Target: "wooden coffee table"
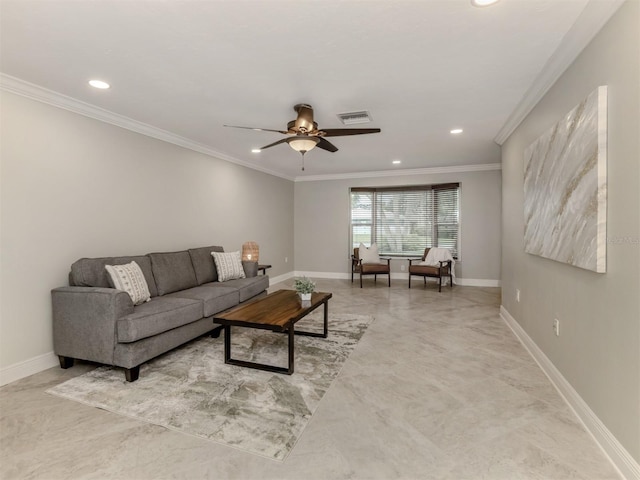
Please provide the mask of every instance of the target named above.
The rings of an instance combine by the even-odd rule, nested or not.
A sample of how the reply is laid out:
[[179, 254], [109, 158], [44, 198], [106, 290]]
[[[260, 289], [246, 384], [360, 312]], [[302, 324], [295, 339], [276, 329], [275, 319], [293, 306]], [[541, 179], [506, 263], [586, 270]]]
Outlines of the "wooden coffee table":
[[[224, 337], [225, 363], [235, 365], [291, 375], [294, 371], [294, 335], [303, 335], [315, 337], [327, 338], [328, 332], [328, 300], [332, 297], [332, 293], [314, 292], [310, 302], [303, 304], [294, 290], [279, 290], [255, 301], [247, 304], [238, 306], [214, 316], [213, 321], [224, 326]], [[282, 367], [234, 359], [231, 358], [231, 326], [269, 330], [288, 334], [288, 367]], [[322, 305], [324, 305], [324, 327], [322, 333], [295, 331], [294, 327], [295, 323]]]

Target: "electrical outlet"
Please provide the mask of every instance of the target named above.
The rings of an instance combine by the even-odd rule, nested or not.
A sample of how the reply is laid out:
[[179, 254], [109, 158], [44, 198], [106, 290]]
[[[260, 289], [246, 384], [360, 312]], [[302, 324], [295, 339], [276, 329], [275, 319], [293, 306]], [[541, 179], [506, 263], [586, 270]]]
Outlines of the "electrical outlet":
[[518, 289], [516, 289], [516, 300], [519, 304], [520, 300], [520, 290]]
[[560, 322], [558, 319], [554, 319], [553, 325], [553, 329], [556, 336], [559, 336], [560, 334]]

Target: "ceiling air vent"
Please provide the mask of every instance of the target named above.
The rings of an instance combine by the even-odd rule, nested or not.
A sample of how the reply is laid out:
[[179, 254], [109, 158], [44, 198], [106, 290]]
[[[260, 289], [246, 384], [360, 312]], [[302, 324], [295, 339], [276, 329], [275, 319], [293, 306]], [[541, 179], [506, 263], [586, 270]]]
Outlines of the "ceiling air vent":
[[338, 117], [343, 124], [348, 125], [367, 123], [372, 122], [372, 117], [368, 111], [359, 111], [355, 112], [350, 112], [337, 114]]

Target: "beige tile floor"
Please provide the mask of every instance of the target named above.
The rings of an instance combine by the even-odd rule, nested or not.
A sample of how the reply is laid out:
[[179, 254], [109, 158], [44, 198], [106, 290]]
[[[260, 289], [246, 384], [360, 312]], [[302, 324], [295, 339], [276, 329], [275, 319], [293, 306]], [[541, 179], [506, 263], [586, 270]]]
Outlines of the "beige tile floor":
[[[96, 367], [84, 363], [65, 371], [57, 367], [0, 388], [0, 479], [77, 479], [153, 479], [172, 478], [199, 479], [618, 479], [616, 472], [523, 347], [499, 317], [500, 289], [455, 286], [439, 294], [434, 286], [424, 289], [418, 281], [410, 291], [404, 281], [394, 280], [390, 289], [383, 280], [375, 284], [370, 278], [363, 289], [345, 280], [317, 280], [318, 290], [334, 292], [329, 311], [372, 314], [375, 319], [321, 403], [295, 448], [283, 463], [45, 394], [48, 387]], [[291, 279], [271, 289], [292, 287]]]

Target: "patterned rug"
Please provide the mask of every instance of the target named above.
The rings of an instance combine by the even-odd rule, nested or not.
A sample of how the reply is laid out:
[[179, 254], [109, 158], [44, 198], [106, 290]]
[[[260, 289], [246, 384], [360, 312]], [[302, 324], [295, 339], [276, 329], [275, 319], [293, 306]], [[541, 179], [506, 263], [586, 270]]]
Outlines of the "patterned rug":
[[[291, 376], [224, 364], [223, 334], [218, 338], [203, 337], [142, 365], [139, 381], [127, 383], [122, 368], [101, 367], [49, 389], [47, 393], [234, 447], [277, 460], [284, 460], [299, 438], [322, 398], [373, 319], [367, 315], [329, 314], [329, 335], [327, 339], [302, 336], [295, 336], [295, 372]], [[287, 336], [262, 330], [235, 328], [232, 332], [232, 358], [283, 366], [287, 364]], [[322, 323], [322, 312], [315, 312], [296, 324], [296, 330], [319, 331]]]

